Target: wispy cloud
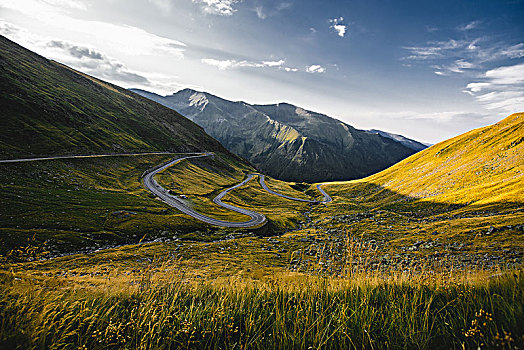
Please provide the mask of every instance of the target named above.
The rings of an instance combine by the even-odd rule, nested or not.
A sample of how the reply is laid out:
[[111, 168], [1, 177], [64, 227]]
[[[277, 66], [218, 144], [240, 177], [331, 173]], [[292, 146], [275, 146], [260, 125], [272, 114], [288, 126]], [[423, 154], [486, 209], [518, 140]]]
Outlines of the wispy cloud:
[[466, 47], [468, 42], [464, 40], [458, 40], [450, 39], [445, 41], [430, 41], [425, 44], [427, 45], [417, 46], [405, 46], [404, 49], [408, 51], [409, 55], [403, 58], [406, 60], [419, 61], [424, 61], [446, 57], [449, 52]]
[[436, 69], [435, 74], [440, 75], [449, 75], [449, 73], [462, 73], [467, 69], [471, 69], [475, 68], [475, 65], [463, 59], [460, 59], [456, 60], [450, 64], [442, 65], [437, 65], [431, 66]]
[[469, 23], [462, 25], [458, 27], [457, 26], [457, 30], [462, 31], [468, 31], [479, 27], [482, 22], [477, 20], [478, 21], [473, 21]]
[[444, 41], [429, 41], [425, 45], [417, 46], [407, 46], [403, 48], [409, 52], [402, 60], [414, 63], [418, 63], [429, 64], [431, 68], [436, 69], [434, 74], [441, 75], [448, 75], [456, 73], [463, 73], [467, 70], [476, 70], [480, 71], [486, 63], [491, 63], [507, 59], [514, 59], [524, 57], [524, 43], [510, 45], [498, 42], [492, 42], [486, 38], [481, 37], [470, 40], [451, 39]]
[[284, 69], [288, 71], [292, 71], [294, 69], [289, 67], [285, 67], [285, 60], [271, 61], [251, 61], [243, 60], [239, 61], [233, 59], [221, 60], [210, 58], [205, 58], [201, 60], [201, 62], [208, 65], [216, 67], [220, 70], [225, 70], [244, 67], [251, 68], [275, 68]]
[[48, 4], [66, 9], [87, 10], [87, 6], [85, 2], [78, 0], [42, 0], [43, 2]]
[[166, 93], [174, 91], [180, 88], [179, 84], [173, 83], [175, 77], [171, 76], [167, 77], [155, 75], [149, 73], [139, 72], [131, 69], [118, 60], [97, 49], [84, 44], [71, 42], [54, 38], [50, 38], [29, 32], [26, 29], [0, 19], [0, 34], [46, 57], [71, 67], [82, 72], [124, 87], [141, 87], [159, 93]]
[[486, 71], [478, 82], [469, 83], [463, 91], [475, 97], [478, 102], [488, 109], [503, 110], [510, 113], [515, 112], [524, 111], [524, 63], [508, 66], [503, 66]]
[[232, 16], [236, 10], [233, 6], [241, 0], [192, 0], [193, 3], [197, 3], [201, 5], [204, 12], [210, 14], [226, 16]]
[[324, 73], [326, 70], [326, 68], [321, 66], [322, 65], [311, 65], [306, 67], [306, 72], [311, 73]]
[[[505, 112], [524, 111], [524, 63], [508, 65], [508, 61], [524, 57], [524, 43], [510, 44], [502, 42], [496, 42], [485, 37], [478, 37], [470, 40], [460, 39], [449, 39], [445, 41], [429, 41], [424, 45], [403, 47], [410, 53], [402, 59], [412, 64], [424, 64], [433, 69], [435, 74], [442, 76], [447, 76], [455, 74], [463, 74], [470, 79], [463, 91], [473, 96], [478, 103], [489, 110], [501, 110]], [[475, 21], [456, 28], [461, 31], [468, 31], [478, 27], [482, 23]]]
[[282, 59], [278, 60], [262, 60], [258, 61], [230, 59], [223, 59], [205, 58], [200, 60], [204, 64], [215, 67], [222, 71], [243, 68], [261, 69], [261, 68], [281, 70], [287, 72], [297, 72], [301, 71], [309, 73], [325, 73], [326, 68], [316, 64], [310, 65], [302, 69], [296, 67], [288, 66], [285, 60]]
[[262, 19], [266, 19], [267, 17], [267, 15], [265, 11], [264, 10], [263, 6], [256, 6], [254, 10], [255, 10], [256, 13], [258, 18]]
[[330, 28], [331, 28], [336, 32], [339, 37], [344, 37], [347, 31], [348, 27], [348, 25], [342, 23], [344, 20], [343, 16], [338, 18], [330, 19], [329, 21], [331, 24]]
[[263, 20], [267, 18], [268, 17], [274, 16], [287, 9], [291, 8], [293, 4], [290, 2], [278, 2], [277, 4], [257, 3], [253, 10], [257, 15], [257, 17]]
[[67, 1], [59, 1], [53, 0], [51, 5], [46, 2], [34, 0], [19, 0], [8, 2], [2, 2], [1, 6], [17, 11], [27, 17], [33, 18], [58, 31], [62, 30], [70, 34], [74, 33], [84, 37], [89, 37], [89, 41], [99, 43], [113, 48], [127, 55], [138, 55], [167, 54], [172, 55], [178, 58], [182, 58], [186, 45], [182, 42], [150, 33], [140, 28], [136, 27], [105, 22], [79, 19], [63, 14], [59, 5]]

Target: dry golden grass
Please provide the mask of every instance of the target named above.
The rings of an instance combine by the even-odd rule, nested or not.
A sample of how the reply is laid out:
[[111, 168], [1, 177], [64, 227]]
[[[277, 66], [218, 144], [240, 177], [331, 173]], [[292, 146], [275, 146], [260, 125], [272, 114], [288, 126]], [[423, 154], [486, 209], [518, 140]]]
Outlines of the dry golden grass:
[[58, 270], [50, 269], [40, 276], [17, 268], [0, 273], [0, 313], [3, 321], [0, 325], [0, 347], [125, 349], [210, 348], [266, 349], [297, 348], [331, 349], [336, 348], [427, 348], [520, 346], [524, 343], [522, 319], [524, 315], [524, 279], [521, 271], [498, 273], [492, 271], [424, 273], [393, 272], [389, 274], [356, 272], [335, 278], [330, 278], [276, 269], [270, 275], [267, 268], [231, 276], [227, 269], [220, 275], [204, 279], [183, 261], [163, 258], [153, 258], [142, 264], [141, 268], [103, 267], [84, 272], [83, 276], [69, 272], [57, 275]]
[[494, 203], [522, 203], [524, 200], [522, 196], [524, 185], [524, 113], [516, 113], [491, 126], [477, 129], [442, 142], [416, 154], [375, 175], [360, 180], [324, 186], [328, 192], [336, 194], [356, 192], [365, 196], [368, 201], [374, 201], [379, 204], [403, 197], [437, 203], [483, 205]]

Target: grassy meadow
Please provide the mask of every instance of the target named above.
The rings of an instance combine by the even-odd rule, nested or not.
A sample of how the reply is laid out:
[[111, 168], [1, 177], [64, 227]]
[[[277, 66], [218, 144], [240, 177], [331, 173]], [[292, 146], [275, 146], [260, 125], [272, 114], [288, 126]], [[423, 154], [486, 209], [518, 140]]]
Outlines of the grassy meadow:
[[338, 277], [287, 271], [281, 268], [272, 269], [252, 267], [233, 273], [226, 268], [204, 278], [198, 278], [197, 270], [177, 260], [158, 256], [141, 262], [140, 268], [119, 266], [86, 269], [89, 264], [75, 265], [84, 273], [73, 272], [56, 263], [48, 263], [43, 266], [14, 266], [0, 275], [2, 293], [0, 299], [0, 346], [7, 349], [25, 348], [96, 349], [265, 349], [440, 348], [518, 348], [524, 344], [524, 294], [524, 276], [521, 271], [431, 272], [348, 273]]
[[[521, 196], [523, 166], [520, 118], [517, 114], [491, 128], [480, 129], [428, 149], [379, 174], [360, 180], [329, 184], [324, 187], [334, 200], [328, 204], [312, 204], [290, 201], [263, 191], [257, 178], [227, 195], [224, 201], [266, 214], [270, 222], [261, 230], [215, 228], [197, 221], [152, 197], [140, 182], [144, 170], [172, 158], [168, 155], [65, 160], [1, 165], [2, 200], [10, 205], [1, 207], [0, 326], [0, 349], [267, 349], [498, 348], [515, 349], [524, 347], [524, 287], [522, 265], [524, 249], [524, 214]], [[242, 216], [216, 206], [211, 200], [222, 190], [239, 182], [254, 169], [232, 158], [218, 154], [212, 159], [206, 158], [180, 162], [157, 176], [158, 181], [176, 195], [185, 195], [188, 204], [208, 215], [229, 220], [243, 220]], [[269, 187], [292, 197], [319, 198], [319, 194], [314, 185], [265, 178]], [[483, 167], [474, 161], [479, 146], [483, 157]], [[499, 134], [505, 137], [498, 143], [488, 143]]]

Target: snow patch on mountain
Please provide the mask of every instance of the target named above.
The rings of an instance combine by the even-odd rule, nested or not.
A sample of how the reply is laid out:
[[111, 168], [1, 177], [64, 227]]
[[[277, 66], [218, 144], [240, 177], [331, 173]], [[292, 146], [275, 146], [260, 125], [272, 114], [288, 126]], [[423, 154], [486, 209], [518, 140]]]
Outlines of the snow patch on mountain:
[[189, 97], [189, 106], [201, 107], [200, 108], [201, 112], [206, 106], [209, 102], [209, 101], [205, 95], [205, 94], [197, 92], [196, 92]]

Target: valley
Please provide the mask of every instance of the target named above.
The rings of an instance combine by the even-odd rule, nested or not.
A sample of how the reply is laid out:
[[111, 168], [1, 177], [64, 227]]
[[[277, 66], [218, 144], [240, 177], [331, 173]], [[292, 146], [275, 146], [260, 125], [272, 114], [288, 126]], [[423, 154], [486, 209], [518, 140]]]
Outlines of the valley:
[[[514, 113], [492, 125], [476, 129], [428, 147], [397, 135], [357, 129], [326, 116], [288, 104], [249, 105], [186, 89], [176, 107], [190, 100], [194, 103], [181, 109], [186, 116], [156, 102], [44, 58], [1, 37], [0, 42], [1, 126], [4, 131], [0, 146], [0, 348], [92, 348], [96, 349], [205, 348], [260, 349], [265, 348], [460, 348], [519, 346], [524, 345], [524, 276], [522, 272], [524, 253], [524, 113]], [[248, 126], [247, 141], [216, 140], [193, 121], [210, 119], [229, 137], [241, 131], [223, 125]]]
[[142, 90], [130, 89], [138, 94], [179, 112], [203, 128], [210, 135], [222, 143], [228, 150], [245, 158], [263, 173], [282, 180], [302, 182], [317, 182], [360, 178], [382, 170], [408, 156], [426, 148], [423, 144], [399, 135], [394, 135], [375, 130], [366, 131], [357, 129], [336, 119], [286, 103], [281, 103], [270, 105], [253, 105], [240, 101], [230, 101], [208, 93], [185, 89], [168, 96], [161, 96]]

